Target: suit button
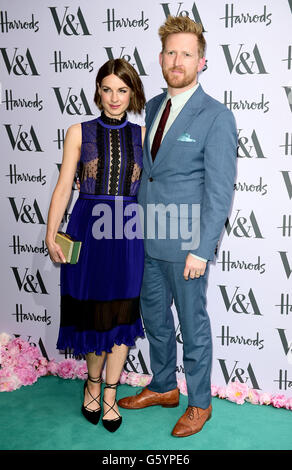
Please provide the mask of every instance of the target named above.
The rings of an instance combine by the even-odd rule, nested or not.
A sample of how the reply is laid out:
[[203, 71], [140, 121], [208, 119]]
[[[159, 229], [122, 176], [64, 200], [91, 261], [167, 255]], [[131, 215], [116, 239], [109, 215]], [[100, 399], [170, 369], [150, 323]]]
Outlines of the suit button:
[[150, 176], [149, 181], [152, 182], [153, 180], [152, 176], [151, 178]]

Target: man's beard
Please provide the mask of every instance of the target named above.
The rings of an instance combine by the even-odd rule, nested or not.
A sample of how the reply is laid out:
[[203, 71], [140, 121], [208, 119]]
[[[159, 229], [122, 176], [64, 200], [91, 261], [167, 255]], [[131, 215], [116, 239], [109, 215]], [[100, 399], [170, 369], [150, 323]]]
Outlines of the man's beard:
[[[184, 71], [179, 68], [174, 67], [172, 68], [167, 70], [162, 68], [162, 71], [164, 78], [169, 86], [173, 88], [184, 88], [188, 86], [193, 82], [196, 80], [196, 74], [189, 75], [185, 75]], [[184, 74], [180, 75], [173, 75], [171, 72], [174, 70], [178, 70], [182, 72]]]

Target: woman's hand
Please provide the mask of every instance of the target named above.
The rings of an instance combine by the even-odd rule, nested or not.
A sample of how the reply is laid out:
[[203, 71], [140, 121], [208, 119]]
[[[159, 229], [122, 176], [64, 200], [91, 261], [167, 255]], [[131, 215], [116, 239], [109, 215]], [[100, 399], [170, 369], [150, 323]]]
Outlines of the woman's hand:
[[50, 258], [54, 263], [66, 263], [66, 259], [62, 251], [60, 246], [54, 241], [50, 241], [46, 239], [46, 245], [48, 249]]

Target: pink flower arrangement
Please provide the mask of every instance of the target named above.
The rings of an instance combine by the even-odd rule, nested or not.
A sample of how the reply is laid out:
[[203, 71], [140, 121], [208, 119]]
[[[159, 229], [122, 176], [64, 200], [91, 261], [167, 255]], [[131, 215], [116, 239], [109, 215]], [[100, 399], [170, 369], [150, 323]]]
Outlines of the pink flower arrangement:
[[187, 396], [188, 395], [186, 381], [185, 379], [178, 378], [177, 380], [179, 391], [180, 389], [180, 393]]
[[218, 386], [214, 385], [211, 385], [211, 396], [214, 397], [218, 395]]
[[[87, 368], [86, 361], [78, 361], [74, 359], [66, 359], [58, 363], [55, 360], [47, 361], [42, 355], [38, 347], [31, 345], [27, 342], [19, 338], [14, 339], [6, 333], [0, 333], [0, 392], [5, 391], [12, 391], [17, 389], [24, 385], [31, 385], [37, 381], [39, 377], [49, 375], [58, 376], [65, 379], [78, 379], [85, 380], [87, 377]], [[226, 387], [211, 385], [211, 393], [212, 397], [217, 397], [228, 400], [238, 404], [242, 404], [246, 401], [253, 404], [266, 405], [271, 405], [277, 408], [285, 408], [292, 411], [292, 397], [288, 398], [283, 395], [272, 395], [265, 392], [261, 393], [257, 390], [248, 388], [247, 384], [236, 381], [229, 383]], [[130, 385], [136, 387], [145, 387], [151, 382], [152, 376], [147, 374], [140, 374], [123, 370], [120, 377], [120, 383]], [[181, 394], [188, 395], [187, 391], [186, 380], [182, 378], [177, 378], [177, 384]], [[105, 370], [101, 375], [105, 380]]]
[[259, 404], [262, 405], [270, 405], [271, 403], [271, 395], [265, 392], [266, 393], [262, 393], [259, 398]]
[[12, 339], [7, 337], [5, 334], [1, 334], [0, 341], [0, 362], [1, 366], [0, 373], [0, 391], [11, 391], [16, 389], [23, 385], [30, 385], [36, 382], [40, 376], [47, 374], [47, 366], [48, 362], [41, 354], [38, 348], [32, 346], [27, 342], [19, 338]]
[[259, 404], [260, 395], [258, 391], [254, 389], [249, 389], [248, 391], [248, 395], [246, 399], [246, 401], [250, 402], [252, 404]]
[[274, 395], [271, 400], [271, 403], [274, 407], [279, 408], [285, 407], [287, 398], [283, 395]]
[[288, 398], [286, 401], [285, 408], [288, 410], [292, 410], [292, 397]]
[[[226, 391], [225, 387], [218, 387], [217, 392], [218, 397], [222, 399], [225, 399], [226, 397]], [[212, 395], [215, 396], [217, 395]]]
[[245, 400], [248, 396], [248, 393], [249, 389], [247, 385], [248, 384], [237, 382], [239, 381], [235, 381], [229, 383], [226, 388], [226, 398], [229, 400], [238, 404], [244, 404]]
[[138, 374], [134, 372], [128, 372], [126, 378], [126, 382], [127, 384], [135, 387], [135, 386], [139, 386], [146, 387], [151, 381], [151, 377], [150, 375], [142, 374]]

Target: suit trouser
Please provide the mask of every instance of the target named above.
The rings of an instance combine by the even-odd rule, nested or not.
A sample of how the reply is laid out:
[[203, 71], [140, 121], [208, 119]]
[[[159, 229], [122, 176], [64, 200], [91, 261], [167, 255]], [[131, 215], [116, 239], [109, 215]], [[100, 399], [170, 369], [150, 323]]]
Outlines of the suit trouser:
[[176, 334], [171, 306], [173, 298], [174, 300], [180, 324], [183, 342], [183, 360], [188, 393], [188, 405], [206, 409], [211, 401], [211, 385], [210, 381], [212, 357], [212, 344], [210, 322], [206, 308], [206, 288], [208, 268], [208, 264], [204, 275], [199, 278], [185, 280], [183, 274], [185, 262], [171, 262], [155, 259], [145, 255], [144, 275], [141, 292], [141, 310], [147, 337], [150, 345], [150, 364], [153, 374], [153, 378], [148, 388], [154, 392], [164, 393], [177, 387], [176, 370], [177, 353], [176, 346]]

